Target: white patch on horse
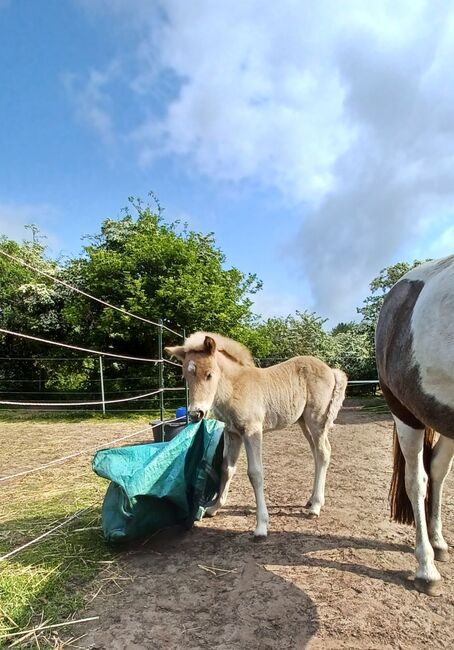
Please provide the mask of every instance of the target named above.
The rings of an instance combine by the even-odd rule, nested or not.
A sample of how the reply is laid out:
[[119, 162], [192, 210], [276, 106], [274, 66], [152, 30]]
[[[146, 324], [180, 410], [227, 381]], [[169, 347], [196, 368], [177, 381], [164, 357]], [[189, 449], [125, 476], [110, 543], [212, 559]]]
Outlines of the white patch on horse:
[[[397, 437], [395, 444], [393, 480], [391, 487], [391, 509], [393, 518], [402, 523], [412, 522], [405, 496], [409, 498], [416, 528], [416, 544], [415, 553], [418, 563], [415, 580], [416, 589], [430, 595], [439, 595], [441, 578], [433, 560], [446, 561], [449, 557], [449, 549], [442, 533], [441, 511], [444, 481], [452, 465], [454, 453], [453, 417], [454, 405], [454, 255], [419, 266], [402, 277], [386, 298], [378, 320], [376, 340], [377, 366], [384, 393], [396, 423]], [[430, 478], [429, 521], [426, 520], [425, 505], [428, 481]], [[433, 442], [434, 428], [440, 435], [434, 447]]]
[[436, 275], [445, 268], [449, 270], [454, 268], [454, 254], [443, 258], [441, 258], [424, 263], [408, 271], [399, 281], [403, 280], [427, 282], [432, 276]]
[[405, 276], [405, 279], [416, 279], [416, 271], [421, 268], [419, 280], [424, 279], [425, 284], [417, 300], [412, 314], [411, 325], [413, 338], [412, 345], [413, 359], [418, 366], [423, 391], [445, 405], [454, 409], [454, 261], [454, 256], [440, 260], [443, 264], [431, 262], [415, 269]]
[[196, 365], [194, 361], [192, 360], [190, 361], [189, 362], [187, 368], [188, 372], [195, 373], [196, 371]]
[[394, 415], [400, 445], [406, 461], [406, 471], [405, 478], [406, 490], [414, 512], [416, 531], [416, 540], [415, 555], [418, 561], [418, 568], [416, 572], [416, 580], [429, 583], [439, 583], [441, 577], [434, 563], [434, 551], [430, 542], [426, 523], [424, 502], [426, 495], [428, 478], [423, 463], [423, 451], [424, 429], [418, 430], [408, 426]]

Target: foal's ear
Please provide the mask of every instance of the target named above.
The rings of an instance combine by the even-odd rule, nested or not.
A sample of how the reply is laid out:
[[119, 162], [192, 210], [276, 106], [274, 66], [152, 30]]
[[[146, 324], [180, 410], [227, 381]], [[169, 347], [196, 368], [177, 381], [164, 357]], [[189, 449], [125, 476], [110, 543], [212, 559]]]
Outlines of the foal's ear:
[[165, 347], [164, 349], [170, 356], [174, 356], [175, 357], [181, 361], [184, 361], [185, 357], [185, 351], [184, 346], [174, 346], [172, 347]]
[[210, 336], [206, 336], [204, 342], [204, 351], [211, 355], [214, 355], [216, 351], [216, 344], [215, 340], [211, 337]]

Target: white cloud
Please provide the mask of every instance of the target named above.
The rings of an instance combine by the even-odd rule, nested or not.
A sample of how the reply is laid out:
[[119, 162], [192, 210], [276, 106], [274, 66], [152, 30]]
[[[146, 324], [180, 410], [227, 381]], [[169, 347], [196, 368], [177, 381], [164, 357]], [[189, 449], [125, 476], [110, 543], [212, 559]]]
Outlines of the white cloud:
[[179, 94], [169, 103], [163, 118], [152, 115], [141, 124], [135, 133], [142, 159], [147, 160], [164, 153], [188, 158], [199, 171], [213, 179], [231, 181], [251, 180], [276, 187], [292, 200], [316, 200], [333, 185], [332, 167], [336, 160], [346, 149], [354, 136], [354, 127], [342, 119], [344, 94], [337, 71], [329, 66], [329, 43], [327, 39], [314, 51], [314, 33], [310, 36], [314, 21], [310, 11], [301, 7], [301, 3], [286, 2], [286, 10], [268, 3], [200, 3], [198, 12], [187, 3], [170, 2], [165, 4], [167, 18], [150, 40], [150, 49], [158, 51], [161, 68], [173, 70], [176, 77], [183, 80]]
[[414, 248], [412, 252], [416, 258], [421, 259], [442, 257], [454, 254], [454, 227], [453, 223], [454, 219], [451, 217], [445, 218], [439, 217], [434, 228], [434, 220], [424, 219], [421, 222], [421, 236], [419, 239], [424, 241], [424, 245], [420, 245]]
[[76, 114], [79, 120], [85, 123], [97, 133], [105, 145], [113, 145], [117, 137], [117, 133], [114, 127], [112, 102], [107, 88], [119, 77], [119, 66], [117, 62], [112, 62], [103, 72], [92, 68], [86, 77], [67, 72], [63, 77], [63, 83], [67, 93], [75, 109]]
[[430, 249], [434, 253], [428, 253], [434, 257], [441, 257], [445, 256], [452, 255], [454, 251], [454, 226], [451, 226], [444, 231], [431, 245]]
[[[149, 111], [131, 129], [127, 139], [134, 143], [144, 165], [164, 154], [179, 157], [188, 167], [216, 181], [252, 181], [280, 191], [283, 202], [301, 206], [301, 233], [295, 245], [314, 298], [313, 307], [325, 315], [348, 321], [367, 292], [367, 284], [378, 271], [405, 251], [427, 257], [431, 250], [446, 250], [452, 244], [448, 229], [437, 247], [427, 235], [448, 217], [454, 197], [454, 81], [451, 70], [454, 57], [454, 8], [452, 3], [417, 0], [390, 0], [302, 3], [297, 0], [283, 0], [278, 4], [254, 0], [224, 3], [167, 0], [151, 8], [147, 2], [115, 0], [113, 4], [100, 0], [84, 4], [88, 11], [122, 18], [137, 38], [137, 68], [128, 85], [132, 100], [150, 103]], [[159, 114], [151, 107], [160, 82], [167, 73], [180, 82]], [[105, 83], [91, 80], [90, 93], [97, 107], [106, 107]], [[100, 114], [100, 131], [112, 129], [107, 115]]]

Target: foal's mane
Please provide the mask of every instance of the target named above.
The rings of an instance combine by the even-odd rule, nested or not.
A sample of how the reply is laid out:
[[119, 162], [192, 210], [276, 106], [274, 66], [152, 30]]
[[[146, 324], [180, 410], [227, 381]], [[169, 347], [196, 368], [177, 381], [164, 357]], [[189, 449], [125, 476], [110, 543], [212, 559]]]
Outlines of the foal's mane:
[[185, 352], [200, 352], [204, 351], [204, 343], [206, 335], [210, 337], [216, 342], [217, 350], [235, 362], [243, 366], [255, 366], [251, 353], [244, 345], [227, 337], [222, 336], [218, 334], [209, 332], [195, 332], [186, 339], [183, 345]]

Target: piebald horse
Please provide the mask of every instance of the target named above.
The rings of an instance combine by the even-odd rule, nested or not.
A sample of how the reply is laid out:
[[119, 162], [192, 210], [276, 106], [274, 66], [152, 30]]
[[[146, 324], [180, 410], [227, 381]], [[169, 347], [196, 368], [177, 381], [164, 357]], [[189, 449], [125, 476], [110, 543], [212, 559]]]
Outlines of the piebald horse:
[[182, 346], [170, 347], [165, 351], [183, 361], [183, 373], [188, 383], [190, 418], [197, 421], [213, 410], [214, 416], [225, 423], [224, 444], [224, 456], [220, 489], [216, 502], [207, 512], [213, 516], [226, 502], [230, 482], [234, 474], [241, 447], [244, 441], [247, 457], [249, 478], [255, 493], [257, 509], [257, 518], [254, 539], [266, 538], [268, 529], [268, 515], [263, 488], [262, 433], [298, 423], [310, 445], [315, 465], [315, 475], [312, 494], [307, 505], [310, 516], [317, 517], [324, 502], [325, 482], [331, 451], [328, 435], [344, 399], [347, 377], [341, 370], [332, 369], [322, 361], [310, 356], [295, 357], [285, 362], [264, 369], [256, 367], [249, 351], [239, 343], [217, 334], [198, 332], [187, 338]]
[[418, 563], [414, 585], [418, 590], [430, 595], [437, 595], [440, 591], [441, 576], [433, 560], [444, 561], [448, 560], [448, 546], [442, 535], [441, 511], [443, 483], [451, 467], [454, 454], [454, 255], [429, 262], [415, 268], [402, 277], [387, 294], [379, 316], [376, 332], [376, 352], [379, 377], [382, 390], [395, 422], [394, 451], [394, 470], [390, 493], [391, 513], [394, 519], [402, 523], [415, 523], [416, 529], [415, 555]]

